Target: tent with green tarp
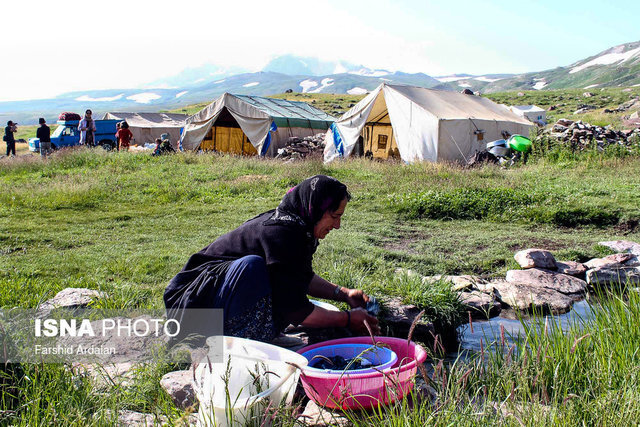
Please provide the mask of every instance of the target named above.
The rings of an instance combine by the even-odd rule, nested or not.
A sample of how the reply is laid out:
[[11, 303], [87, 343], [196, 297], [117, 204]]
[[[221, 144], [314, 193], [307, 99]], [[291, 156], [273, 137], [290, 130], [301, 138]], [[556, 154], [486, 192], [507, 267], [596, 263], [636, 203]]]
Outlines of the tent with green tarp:
[[289, 138], [310, 136], [327, 131], [336, 118], [304, 102], [244, 95], [236, 95], [225, 93], [200, 111], [187, 119], [181, 141], [184, 150], [206, 150], [247, 155], [257, 154], [271, 156], [275, 155], [277, 149], [285, 146]]

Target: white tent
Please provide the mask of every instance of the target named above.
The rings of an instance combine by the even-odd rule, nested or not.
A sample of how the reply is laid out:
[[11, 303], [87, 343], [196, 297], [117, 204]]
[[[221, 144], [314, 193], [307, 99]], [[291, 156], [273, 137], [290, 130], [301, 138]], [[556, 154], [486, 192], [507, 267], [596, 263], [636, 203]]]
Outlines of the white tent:
[[154, 143], [156, 138], [160, 138], [163, 133], [169, 133], [172, 145], [176, 148], [183, 128], [188, 117], [186, 114], [163, 113], [140, 113], [118, 112], [107, 112], [102, 119], [110, 119], [124, 121], [128, 122], [129, 128], [133, 135], [133, 139], [132, 143], [136, 145], [143, 145], [147, 143]]
[[199, 112], [188, 118], [182, 138], [183, 150], [195, 150], [200, 149], [251, 155], [273, 155], [277, 148], [284, 146], [290, 137], [303, 137], [326, 131], [335, 119], [322, 111], [303, 102], [244, 95], [236, 95], [225, 93]]
[[508, 107], [511, 111], [520, 116], [525, 118], [534, 123], [539, 123], [545, 125], [547, 124], [546, 115], [546, 111], [542, 108], [535, 105], [521, 105], [515, 106]]
[[407, 162], [418, 161], [468, 161], [474, 153], [485, 149], [488, 142], [502, 138], [501, 131], [528, 136], [531, 123], [488, 99], [472, 95], [407, 86], [384, 83], [348, 111], [332, 125], [325, 138], [325, 161], [329, 162], [337, 158], [350, 156], [357, 143], [361, 140], [365, 154], [377, 158], [385, 158], [396, 156]]

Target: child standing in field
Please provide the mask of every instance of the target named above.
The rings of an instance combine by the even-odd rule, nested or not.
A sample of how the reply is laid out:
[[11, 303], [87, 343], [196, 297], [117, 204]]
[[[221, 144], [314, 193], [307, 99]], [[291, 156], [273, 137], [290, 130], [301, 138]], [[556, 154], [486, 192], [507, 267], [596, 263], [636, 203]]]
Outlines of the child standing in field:
[[121, 123], [119, 128], [115, 136], [116, 136], [118, 143], [118, 150], [122, 149], [128, 151], [130, 144], [133, 135], [131, 131], [130, 132], [128, 123], [125, 121]]

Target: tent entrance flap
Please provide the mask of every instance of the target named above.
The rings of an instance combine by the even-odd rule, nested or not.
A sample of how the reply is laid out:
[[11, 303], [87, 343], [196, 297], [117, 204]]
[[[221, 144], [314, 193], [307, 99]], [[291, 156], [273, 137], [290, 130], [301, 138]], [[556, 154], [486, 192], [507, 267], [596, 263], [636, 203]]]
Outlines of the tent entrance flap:
[[207, 133], [200, 146], [203, 151], [208, 151], [227, 152], [232, 154], [247, 155], [258, 155], [257, 150], [251, 143], [241, 128], [237, 121], [230, 113], [226, 107], [224, 107]]
[[399, 154], [392, 125], [389, 123], [366, 123], [362, 133], [364, 145], [364, 150], [365, 156], [376, 158], [385, 159], [399, 157]]

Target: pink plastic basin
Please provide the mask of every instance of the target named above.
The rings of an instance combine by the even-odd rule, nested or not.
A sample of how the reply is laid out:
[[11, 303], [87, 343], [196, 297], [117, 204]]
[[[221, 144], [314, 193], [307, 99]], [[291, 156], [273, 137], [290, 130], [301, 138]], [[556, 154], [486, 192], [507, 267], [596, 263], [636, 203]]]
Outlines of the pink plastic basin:
[[[397, 361], [391, 368], [378, 372], [355, 374], [347, 372], [336, 374], [331, 374], [303, 368], [301, 375], [302, 383], [307, 396], [318, 404], [329, 408], [352, 409], [367, 409], [390, 403], [402, 398], [412, 390], [418, 363], [422, 363], [426, 360], [427, 354], [421, 346], [403, 339], [388, 337], [376, 337], [376, 342], [389, 346], [397, 355]], [[355, 337], [326, 341], [297, 350], [300, 354], [319, 347], [338, 344], [371, 344], [371, 337]]]

